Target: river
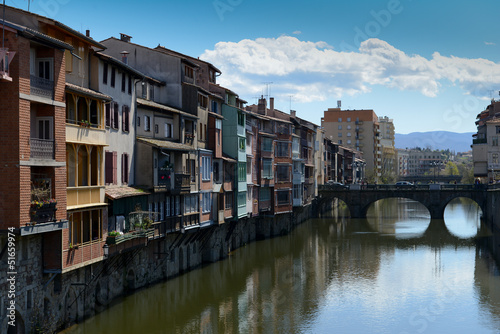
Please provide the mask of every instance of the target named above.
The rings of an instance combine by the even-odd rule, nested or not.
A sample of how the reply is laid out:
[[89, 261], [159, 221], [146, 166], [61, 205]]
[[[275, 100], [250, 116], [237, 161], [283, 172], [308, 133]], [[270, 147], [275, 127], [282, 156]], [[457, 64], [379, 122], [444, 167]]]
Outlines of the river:
[[80, 324], [68, 329], [65, 333], [280, 333], [500, 333], [500, 280], [498, 268], [489, 253], [475, 241], [475, 235], [486, 233], [480, 226], [480, 209], [472, 202], [465, 199], [455, 200], [447, 206], [444, 220], [431, 220], [427, 210], [419, 203], [401, 199], [392, 199], [378, 202], [369, 209], [368, 219], [354, 220], [346, 218], [309, 220], [285, 236], [252, 243], [234, 251], [228, 259], [205, 266], [120, 299], [106, 310]]

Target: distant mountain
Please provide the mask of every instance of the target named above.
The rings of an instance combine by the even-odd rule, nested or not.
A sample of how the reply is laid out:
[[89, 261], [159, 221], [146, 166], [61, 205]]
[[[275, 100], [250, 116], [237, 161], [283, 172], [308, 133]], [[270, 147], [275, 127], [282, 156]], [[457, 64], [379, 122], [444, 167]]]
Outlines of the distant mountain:
[[472, 138], [473, 132], [459, 133], [444, 131], [432, 131], [430, 132], [415, 132], [407, 134], [395, 134], [395, 147], [403, 149], [408, 148], [413, 148], [417, 147], [424, 148], [428, 147], [434, 150], [444, 150], [449, 149], [456, 152], [466, 152], [471, 150]]

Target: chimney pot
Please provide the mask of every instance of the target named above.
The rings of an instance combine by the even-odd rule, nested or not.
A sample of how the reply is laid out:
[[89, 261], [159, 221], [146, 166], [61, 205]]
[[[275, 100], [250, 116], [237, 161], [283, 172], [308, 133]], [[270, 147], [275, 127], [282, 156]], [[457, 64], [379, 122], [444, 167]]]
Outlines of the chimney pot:
[[90, 37], [90, 31], [88, 28], [86, 31], [86, 37]]
[[128, 64], [128, 56], [129, 52], [125, 51], [122, 51], [121, 53], [122, 57], [122, 61], [124, 64]]

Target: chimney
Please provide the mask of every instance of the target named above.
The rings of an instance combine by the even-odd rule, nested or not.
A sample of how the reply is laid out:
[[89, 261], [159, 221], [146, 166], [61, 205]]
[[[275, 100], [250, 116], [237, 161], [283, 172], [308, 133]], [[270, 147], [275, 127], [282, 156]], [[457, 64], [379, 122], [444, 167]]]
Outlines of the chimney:
[[86, 31], [86, 37], [90, 37], [90, 31], [88, 28]]
[[122, 33], [120, 33], [120, 40], [125, 42], [129, 43], [132, 37], [132, 36], [127, 35]]
[[294, 110], [290, 110], [290, 113], [291, 117], [296, 117], [296, 111]]
[[128, 64], [128, 56], [129, 52], [125, 51], [123, 51], [120, 53], [122, 56], [122, 61], [124, 64]]
[[337, 100], [337, 108], [341, 108], [341, 100]]
[[266, 106], [267, 104], [266, 99], [262, 98], [264, 97], [262, 95], [258, 102], [258, 111], [257, 109], [258, 114], [266, 115]]
[[274, 115], [274, 97], [270, 97], [270, 114], [273, 115]]

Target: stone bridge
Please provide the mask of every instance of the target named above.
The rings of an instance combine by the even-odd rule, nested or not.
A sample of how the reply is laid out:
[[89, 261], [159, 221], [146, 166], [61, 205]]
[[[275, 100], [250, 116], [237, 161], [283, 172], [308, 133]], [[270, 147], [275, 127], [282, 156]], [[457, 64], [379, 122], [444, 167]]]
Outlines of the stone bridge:
[[458, 184], [442, 185], [438, 184], [428, 185], [403, 186], [389, 185], [367, 185], [363, 186], [355, 184], [345, 188], [333, 185], [323, 185], [319, 186], [319, 199], [318, 203], [320, 206], [333, 198], [337, 198], [345, 202], [349, 209], [351, 218], [366, 218], [367, 210], [371, 204], [381, 199], [392, 198], [406, 198], [414, 200], [424, 205], [428, 210], [432, 219], [443, 219], [445, 208], [451, 200], [462, 197], [469, 198], [476, 202], [482, 210], [483, 216], [486, 216], [487, 206], [487, 186], [483, 185], [468, 185]]

